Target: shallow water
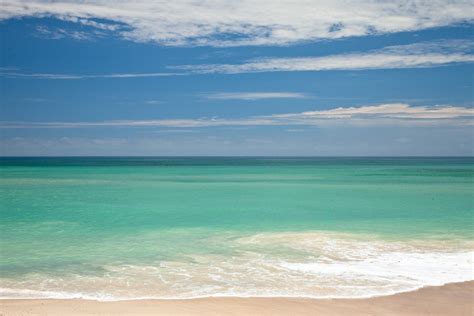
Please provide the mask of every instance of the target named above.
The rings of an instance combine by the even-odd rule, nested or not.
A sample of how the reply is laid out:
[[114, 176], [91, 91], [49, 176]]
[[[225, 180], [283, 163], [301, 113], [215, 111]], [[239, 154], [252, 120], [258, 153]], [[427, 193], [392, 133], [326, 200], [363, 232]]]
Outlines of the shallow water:
[[260, 296], [363, 297], [401, 292], [425, 286], [473, 279], [474, 201], [473, 191], [474, 159], [470, 158], [38, 158], [1, 158], [0, 163], [1, 223], [0, 258], [2, 297], [82, 297], [99, 299], [186, 298], [206, 296]]

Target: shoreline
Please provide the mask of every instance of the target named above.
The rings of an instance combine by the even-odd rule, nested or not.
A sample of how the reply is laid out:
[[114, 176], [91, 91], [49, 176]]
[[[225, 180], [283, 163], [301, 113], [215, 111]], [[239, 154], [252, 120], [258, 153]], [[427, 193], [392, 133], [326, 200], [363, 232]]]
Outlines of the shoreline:
[[104, 298], [104, 299], [92, 297], [71, 296], [71, 297], [19, 297], [0, 297], [0, 306], [2, 301], [33, 301], [37, 300], [52, 301], [50, 300], [59, 301], [69, 300], [76, 301], [88, 301], [102, 303], [127, 302], [146, 301], [188, 301], [208, 299], [281, 299], [304, 300], [362, 300], [386, 297], [415, 292], [427, 288], [438, 288], [453, 284], [464, 284], [472, 282], [474, 288], [474, 277], [473, 279], [458, 281], [453, 281], [438, 285], [425, 285], [410, 289], [390, 293], [350, 297], [352, 296], [339, 296], [335, 297], [329, 296], [325, 297], [319, 296], [293, 296], [289, 295], [275, 296], [262, 296], [240, 295], [216, 295], [184, 297], [149, 297], [127, 298]]
[[291, 314], [306, 315], [406, 315], [471, 315], [474, 311], [474, 281], [451, 283], [445, 285], [424, 287], [417, 290], [384, 296], [379, 296], [370, 298], [342, 299], [285, 298], [281, 297], [270, 298], [248, 297], [217, 297], [186, 299], [153, 299], [113, 301], [100, 301], [80, 299], [4, 299], [0, 300], [0, 314], [4, 316], [29, 315], [124, 315], [134, 314], [139, 315], [235, 315], [287, 315]]

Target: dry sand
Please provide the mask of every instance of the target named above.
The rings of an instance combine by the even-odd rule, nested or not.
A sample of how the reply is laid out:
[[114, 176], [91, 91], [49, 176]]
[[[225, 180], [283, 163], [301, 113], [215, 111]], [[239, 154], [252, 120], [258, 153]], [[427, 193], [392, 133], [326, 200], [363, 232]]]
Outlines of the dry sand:
[[185, 300], [142, 300], [134, 301], [102, 302], [83, 300], [49, 300], [45, 299], [31, 300], [0, 300], [0, 312], [1, 316], [20, 315], [294, 315], [342, 315], [346, 316], [359, 315], [474, 315], [474, 281], [461, 283], [455, 283], [439, 287], [427, 287], [417, 291], [376, 298], [364, 299], [302, 299], [280, 298], [209, 298]]

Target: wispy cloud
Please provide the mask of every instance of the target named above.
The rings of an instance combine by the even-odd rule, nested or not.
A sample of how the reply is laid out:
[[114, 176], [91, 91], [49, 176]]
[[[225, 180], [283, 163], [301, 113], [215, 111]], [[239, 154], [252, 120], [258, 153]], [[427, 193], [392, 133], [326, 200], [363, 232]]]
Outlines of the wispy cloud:
[[472, 22], [474, 18], [471, 0], [437, 0], [425, 1], [413, 0], [389, 2], [385, 1], [357, 0], [324, 0], [320, 1], [300, 0], [283, 0], [277, 1], [263, 0], [219, 1], [157, 0], [117, 1], [93, 0], [84, 2], [29, 0], [3, 0], [0, 9], [0, 19], [27, 17], [54, 17], [103, 30], [115, 31], [124, 38], [141, 42], [155, 42], [165, 45], [201, 45], [224, 46], [253, 45], [284, 45], [296, 42], [390, 33], [405, 31], [412, 31], [466, 22]]
[[45, 98], [39, 98], [35, 97], [37, 98], [24, 98], [23, 100], [27, 102], [36, 103], [41, 103], [46, 102], [49, 100]]
[[456, 106], [420, 106], [416, 107], [401, 103], [372, 105], [357, 107], [342, 107], [325, 110], [310, 111], [297, 113], [276, 114], [272, 115], [232, 119], [220, 118], [176, 119], [110, 121], [90, 122], [2, 122], [0, 128], [79, 128], [102, 127], [156, 127], [179, 128], [194, 128], [228, 126], [274, 126], [278, 125], [327, 126], [341, 125], [360, 126], [398, 125], [413, 126], [456, 125], [473, 125], [474, 109]]
[[473, 108], [450, 106], [420, 106], [416, 107], [401, 103], [394, 103], [390, 104], [374, 105], [358, 107], [341, 107], [327, 110], [311, 111], [296, 113], [273, 115], [272, 117], [277, 118], [302, 121], [317, 119], [333, 119], [340, 120], [353, 119], [355, 120], [360, 119], [364, 120], [371, 119], [378, 119], [419, 120], [439, 120], [465, 118], [473, 118], [474, 112]]
[[206, 96], [207, 99], [216, 100], [250, 100], [273, 99], [301, 99], [310, 97], [307, 94], [294, 92], [218, 92], [220, 93], [215, 93], [207, 95]]
[[145, 104], [153, 105], [157, 105], [162, 103], [162, 101], [156, 100], [149, 100], [145, 101]]
[[88, 79], [107, 78], [111, 79], [132, 78], [165, 77], [169, 76], [173, 76], [186, 75], [186, 73], [159, 72], [151, 73], [129, 73], [107, 74], [89, 74], [85, 75], [69, 74], [47, 73], [32, 73], [10, 72], [1, 72], [0, 76], [10, 78], [19, 78], [40, 79], [63, 80], [73, 80]]
[[36, 26], [36, 31], [37, 31], [36, 35], [43, 38], [54, 39], [54, 40], [66, 38], [71, 38], [77, 40], [91, 40], [94, 38], [91, 33], [86, 32], [82, 31], [69, 30], [62, 28], [58, 28], [52, 29], [48, 27], [43, 25]]
[[465, 40], [450, 40], [448, 41], [439, 41], [427, 42], [405, 45], [390, 46], [385, 48], [371, 51], [313, 57], [287, 58], [260, 58], [236, 64], [215, 64], [180, 66], [175, 68], [187, 71], [199, 73], [220, 73], [231, 74], [255, 72], [296, 71], [360, 70], [373, 69], [417, 68], [442, 66], [454, 63], [467, 63], [474, 62], [474, 42]]
[[[175, 76], [207, 74], [211, 73], [230, 74], [261, 72], [292, 71], [316, 71], [347, 70], [352, 71], [376, 69], [391, 69], [436, 67], [459, 63], [474, 63], [474, 42], [467, 40], [446, 40], [438, 41], [424, 42], [406, 45], [389, 46], [381, 49], [364, 52], [359, 52], [312, 57], [273, 58], [269, 57], [250, 60], [234, 64], [211, 64], [168, 66], [169, 72], [94, 74], [68, 74], [46, 73], [24, 73], [11, 68], [0, 68], [0, 76], [12, 78], [47, 79], [62, 80], [70, 80], [104, 78], [114, 79], [127, 78], [145, 78]], [[219, 93], [208, 95], [212, 99], [247, 99], [280, 98], [304, 98], [303, 94], [287, 92], [237, 92], [235, 93]]]
[[80, 18], [72, 16], [57, 16], [62, 20], [70, 22], [77, 23], [78, 23], [82, 25], [95, 28], [100, 30], [107, 31], [114, 31], [118, 30], [122, 27], [120, 24], [110, 23], [104, 23], [95, 21], [91, 19], [85, 18]]

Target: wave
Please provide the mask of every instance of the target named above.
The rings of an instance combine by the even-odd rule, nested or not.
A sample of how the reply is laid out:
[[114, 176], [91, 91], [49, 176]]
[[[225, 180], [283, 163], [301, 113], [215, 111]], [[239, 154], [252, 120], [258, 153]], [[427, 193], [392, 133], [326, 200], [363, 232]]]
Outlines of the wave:
[[363, 298], [386, 295], [415, 290], [423, 287], [473, 280], [474, 252], [471, 240], [439, 240], [433, 239], [396, 241], [367, 236], [344, 234], [306, 232], [302, 233], [266, 233], [225, 239], [230, 252], [224, 253], [191, 254], [185, 258], [155, 262], [120, 264], [106, 264], [101, 266], [101, 273], [87, 271], [56, 274], [52, 273], [32, 273], [14, 278], [1, 278], [0, 298], [79, 298], [106, 301], [144, 299], [187, 299], [205, 297], [294, 297], [317, 298]]

